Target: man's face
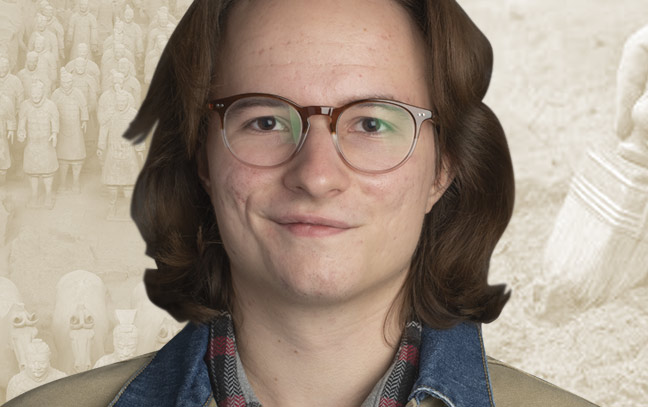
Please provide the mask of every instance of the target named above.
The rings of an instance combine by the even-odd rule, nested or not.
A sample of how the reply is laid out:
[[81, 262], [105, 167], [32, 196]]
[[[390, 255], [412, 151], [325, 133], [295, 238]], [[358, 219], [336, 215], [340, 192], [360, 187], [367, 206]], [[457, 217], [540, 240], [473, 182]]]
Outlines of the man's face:
[[31, 98], [34, 103], [38, 103], [42, 100], [43, 96], [43, 86], [39, 84], [34, 84], [31, 89]]
[[123, 359], [134, 356], [137, 346], [137, 336], [130, 333], [121, 333], [123, 334], [118, 334], [117, 339], [115, 346], [115, 351], [120, 359]]
[[85, 13], [88, 9], [88, 1], [86, 0], [80, 0], [79, 3], [79, 10], [83, 13]]
[[[444, 191], [435, 182], [434, 136], [432, 126], [424, 125], [416, 148], [410, 159], [398, 169], [382, 174], [361, 173], [346, 166], [335, 149], [329, 129], [329, 117], [311, 116], [309, 133], [302, 150], [290, 161], [275, 168], [255, 168], [238, 161], [222, 143], [218, 116], [213, 114], [205, 149], [208, 165], [199, 171], [212, 201], [224, 245], [230, 259], [232, 277], [237, 301], [244, 301], [239, 295], [274, 303], [310, 305], [354, 304], [356, 300], [384, 302], [393, 300], [403, 283], [420, 235], [423, 218]], [[301, 105], [341, 106], [353, 100], [380, 97], [427, 108], [431, 106], [425, 75], [423, 40], [402, 8], [389, 0], [336, 1], [334, 5], [313, 0], [269, 0], [262, 9], [253, 2], [237, 4], [229, 17], [220, 84], [214, 98], [250, 92], [270, 93], [286, 97]]]
[[38, 353], [34, 354], [27, 354], [26, 372], [29, 377], [33, 380], [38, 382], [44, 379], [50, 367], [50, 362], [48, 353]]

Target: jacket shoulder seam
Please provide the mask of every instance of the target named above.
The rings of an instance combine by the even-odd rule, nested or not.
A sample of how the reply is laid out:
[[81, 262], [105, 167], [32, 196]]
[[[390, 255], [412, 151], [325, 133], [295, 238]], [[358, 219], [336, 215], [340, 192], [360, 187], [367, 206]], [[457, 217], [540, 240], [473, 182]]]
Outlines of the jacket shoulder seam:
[[150, 359], [133, 374], [129, 378], [122, 386], [119, 391], [115, 396], [108, 406], [109, 407], [113, 407], [119, 400], [125, 391], [130, 385], [141, 373], [145, 368], [149, 366], [153, 359], [156, 353], [153, 353], [146, 356]]

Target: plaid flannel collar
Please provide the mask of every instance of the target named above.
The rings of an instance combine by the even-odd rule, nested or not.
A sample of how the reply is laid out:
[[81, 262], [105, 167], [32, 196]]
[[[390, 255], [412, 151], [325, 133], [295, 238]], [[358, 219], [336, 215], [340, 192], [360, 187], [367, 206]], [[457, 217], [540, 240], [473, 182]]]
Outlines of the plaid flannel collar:
[[[262, 406], [248, 385], [243, 386], [241, 382], [246, 380], [237, 353], [233, 323], [229, 314], [224, 313], [210, 322], [209, 344], [205, 358], [215, 400], [220, 407], [257, 407]], [[400, 407], [405, 405], [418, 373], [419, 347], [422, 326], [417, 322], [411, 322], [406, 325], [397, 354], [387, 374], [378, 384], [375, 390], [380, 394], [371, 394], [369, 399], [363, 403], [363, 407]]]

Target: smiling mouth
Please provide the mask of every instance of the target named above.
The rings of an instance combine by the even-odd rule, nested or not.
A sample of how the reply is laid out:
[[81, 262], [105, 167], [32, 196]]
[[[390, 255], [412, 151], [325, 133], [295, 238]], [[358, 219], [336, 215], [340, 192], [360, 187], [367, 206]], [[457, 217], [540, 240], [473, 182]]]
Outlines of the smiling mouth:
[[323, 237], [335, 235], [342, 233], [348, 230], [348, 228], [341, 228], [325, 225], [318, 224], [300, 223], [289, 223], [285, 224], [281, 224], [282, 227], [297, 236], [304, 237]]
[[278, 224], [284, 229], [297, 236], [304, 237], [323, 237], [335, 235], [342, 233], [353, 228], [345, 222], [330, 219], [311, 217], [295, 217], [293, 218], [282, 218], [275, 221]]

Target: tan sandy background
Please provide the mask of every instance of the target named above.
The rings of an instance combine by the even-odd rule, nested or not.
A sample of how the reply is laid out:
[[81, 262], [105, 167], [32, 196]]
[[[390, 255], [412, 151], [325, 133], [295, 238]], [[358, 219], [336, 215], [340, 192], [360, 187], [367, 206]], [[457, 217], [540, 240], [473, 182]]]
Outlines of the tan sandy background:
[[[574, 174], [579, 172], [588, 149], [614, 149], [618, 141], [614, 133], [614, 103], [616, 73], [625, 39], [648, 22], [648, 4], [642, 0], [459, 0], [461, 4], [490, 40], [496, 53], [493, 79], [486, 101], [500, 119], [508, 137], [516, 173], [516, 208], [511, 224], [496, 249], [491, 266], [490, 283], [507, 283], [514, 294], [498, 321], [483, 327], [488, 354], [565, 388], [605, 407], [648, 406], [648, 277], [648, 266], [630, 272], [643, 274], [644, 279], [617, 296], [587, 307], [557, 309], [543, 314], [536, 287], [542, 282], [544, 250]], [[136, 228], [128, 218], [128, 201], [119, 198], [116, 219], [107, 220], [108, 194], [100, 179], [101, 168], [93, 150], [88, 150], [88, 159], [81, 175], [81, 194], [57, 194], [54, 209], [26, 208], [30, 190], [27, 178], [11, 170], [4, 188], [7, 224], [0, 250], [0, 276], [9, 278], [18, 286], [27, 309], [38, 314], [38, 335], [53, 347], [52, 366], [63, 365], [54, 348], [51, 327], [55, 284], [62, 275], [77, 268], [90, 271], [102, 278], [107, 288], [109, 309], [131, 308], [131, 293], [145, 269], [155, 264], [143, 254], [145, 248]], [[106, 339], [108, 353], [113, 348], [109, 334]], [[110, 316], [111, 330], [116, 317]]]

